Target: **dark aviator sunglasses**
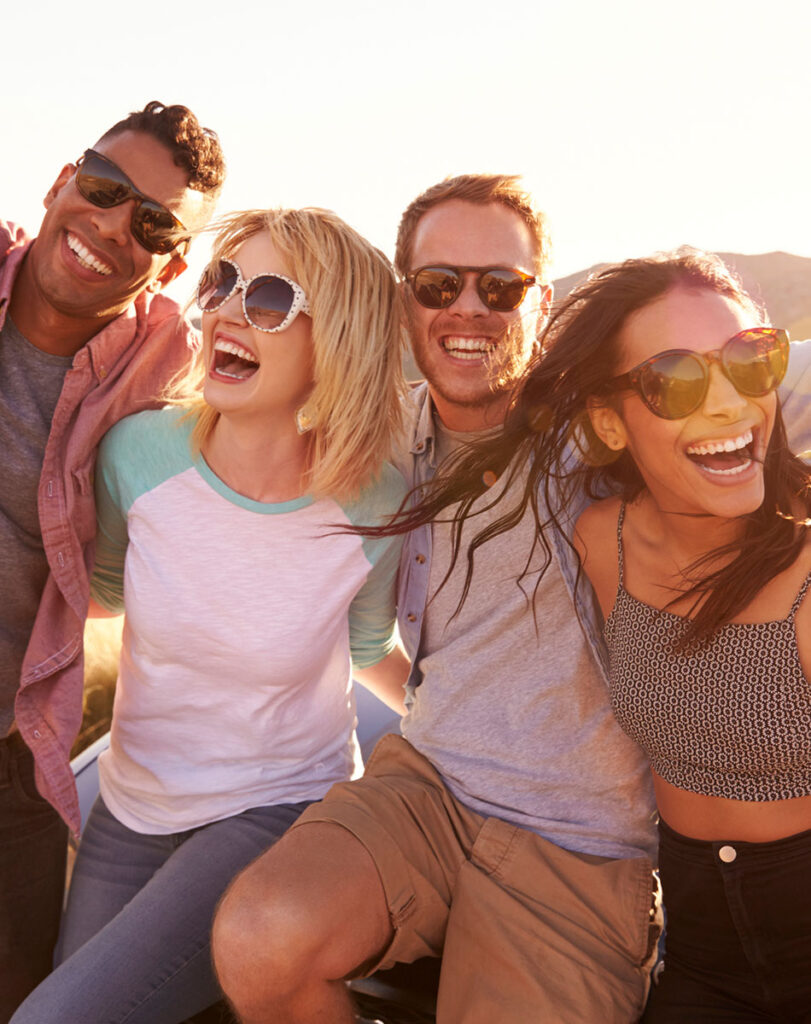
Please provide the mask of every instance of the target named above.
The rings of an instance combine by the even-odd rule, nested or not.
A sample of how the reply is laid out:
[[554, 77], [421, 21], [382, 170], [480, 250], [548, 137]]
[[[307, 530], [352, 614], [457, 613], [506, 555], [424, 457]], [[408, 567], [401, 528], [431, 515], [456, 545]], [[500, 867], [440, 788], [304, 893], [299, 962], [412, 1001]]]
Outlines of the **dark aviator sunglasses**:
[[124, 172], [113, 161], [89, 148], [78, 161], [75, 181], [78, 191], [84, 198], [97, 207], [107, 209], [118, 206], [130, 200], [134, 200], [130, 228], [132, 235], [141, 246], [151, 253], [158, 255], [166, 255], [182, 244], [191, 241], [186, 228], [166, 207], [145, 195], [136, 188]]

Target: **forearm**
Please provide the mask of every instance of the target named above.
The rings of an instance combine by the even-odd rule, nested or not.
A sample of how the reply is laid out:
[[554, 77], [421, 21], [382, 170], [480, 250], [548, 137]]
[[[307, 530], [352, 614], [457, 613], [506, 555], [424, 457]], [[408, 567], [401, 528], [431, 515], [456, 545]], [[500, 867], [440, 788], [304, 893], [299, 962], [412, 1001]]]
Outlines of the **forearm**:
[[353, 670], [353, 677], [388, 706], [403, 716], [406, 712], [404, 701], [406, 683], [410, 669], [410, 663], [402, 648], [398, 645], [378, 663], [368, 668]]

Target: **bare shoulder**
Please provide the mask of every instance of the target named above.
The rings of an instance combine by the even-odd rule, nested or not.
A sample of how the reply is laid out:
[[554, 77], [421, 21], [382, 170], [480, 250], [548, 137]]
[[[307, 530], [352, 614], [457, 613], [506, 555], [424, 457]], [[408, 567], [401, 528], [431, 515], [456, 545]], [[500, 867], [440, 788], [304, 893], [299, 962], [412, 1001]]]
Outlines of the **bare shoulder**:
[[584, 563], [601, 549], [609, 536], [615, 538], [620, 507], [620, 499], [612, 497], [594, 503], [586, 508], [578, 519], [575, 529], [574, 542], [581, 559]]
[[621, 503], [618, 498], [609, 498], [590, 505], [580, 516], [576, 525], [573, 541], [585, 572], [594, 589], [604, 615], [608, 614], [613, 606], [618, 582], [618, 559], [617, 526]]

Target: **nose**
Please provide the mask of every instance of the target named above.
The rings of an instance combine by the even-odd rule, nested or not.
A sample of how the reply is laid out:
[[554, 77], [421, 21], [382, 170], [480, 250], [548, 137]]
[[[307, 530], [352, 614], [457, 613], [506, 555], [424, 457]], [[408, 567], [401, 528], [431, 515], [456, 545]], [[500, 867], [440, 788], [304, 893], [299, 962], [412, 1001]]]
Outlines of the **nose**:
[[709, 418], [717, 418], [725, 420], [733, 420], [738, 418], [748, 403], [748, 398], [739, 392], [717, 363], [713, 363], [710, 367], [708, 388], [703, 407], [704, 414]]
[[243, 303], [242, 299], [243, 291], [238, 287], [223, 305], [216, 311], [216, 315], [223, 319], [243, 325], [247, 323], [244, 313]]
[[475, 273], [465, 271], [463, 275], [461, 292], [448, 310], [460, 316], [473, 316], [484, 317], [488, 315], [490, 311], [482, 301], [477, 290], [477, 277]]
[[94, 208], [93, 215], [93, 224], [99, 236], [123, 247], [129, 243], [132, 237], [130, 232], [135, 200], [129, 200], [119, 205], [107, 208]]

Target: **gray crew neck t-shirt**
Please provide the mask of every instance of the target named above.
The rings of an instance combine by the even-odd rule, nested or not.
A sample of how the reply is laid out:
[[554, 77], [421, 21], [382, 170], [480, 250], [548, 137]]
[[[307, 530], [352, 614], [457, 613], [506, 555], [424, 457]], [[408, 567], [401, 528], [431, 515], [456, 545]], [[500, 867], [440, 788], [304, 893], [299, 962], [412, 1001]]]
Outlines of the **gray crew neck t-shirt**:
[[0, 577], [3, 600], [0, 610], [0, 736], [6, 736], [14, 720], [14, 699], [19, 686], [21, 666], [48, 572], [38, 516], [38, 485], [52, 418], [72, 358], [45, 353], [27, 341], [7, 315], [0, 336], [0, 451], [2, 455], [0, 478]]
[[[429, 595], [420, 649], [422, 680], [402, 729], [407, 740], [437, 767], [451, 791], [462, 803], [485, 816], [494, 816], [536, 832], [565, 849], [609, 857], [654, 856], [653, 800], [647, 763], [639, 747], [622, 732], [611, 711], [608, 692], [587, 644], [555, 557], [540, 582], [535, 602], [537, 632], [532, 610], [532, 595], [543, 560], [543, 549], [534, 552], [530, 573], [520, 588], [516, 581], [526, 565], [536, 529], [531, 510], [516, 527], [483, 544], [476, 553], [470, 592], [460, 612], [454, 616], [465, 579], [467, 546], [475, 535], [509, 509], [509, 496], [492, 511], [470, 516], [464, 524], [459, 558], [445, 586], [438, 589], [447, 572], [451, 555], [451, 525], [440, 521], [433, 524]], [[452, 435], [437, 424], [438, 462], [468, 437]], [[474, 513], [494, 497], [489, 491], [473, 506]]]

